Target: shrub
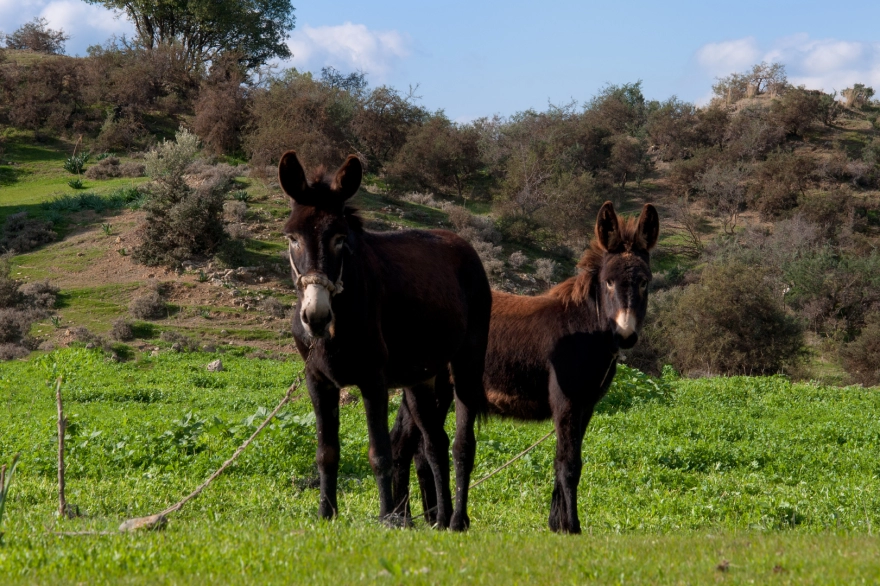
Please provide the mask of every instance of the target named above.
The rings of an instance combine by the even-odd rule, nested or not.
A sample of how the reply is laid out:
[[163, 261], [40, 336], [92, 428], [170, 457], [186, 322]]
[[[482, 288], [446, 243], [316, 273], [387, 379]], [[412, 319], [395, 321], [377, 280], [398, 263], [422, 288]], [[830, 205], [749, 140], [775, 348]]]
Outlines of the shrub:
[[65, 160], [63, 168], [72, 174], [79, 175], [83, 173], [84, 166], [88, 161], [90, 157], [90, 152], [85, 152], [78, 155], [75, 154]]
[[131, 322], [121, 317], [114, 320], [109, 334], [111, 339], [119, 341], [128, 341], [134, 339], [134, 331]]
[[858, 336], [851, 342], [844, 345], [841, 351], [841, 357], [850, 375], [856, 382], [867, 386], [880, 385], [880, 311], [875, 311], [868, 315], [865, 325]]
[[527, 261], [527, 256], [520, 251], [516, 251], [511, 254], [508, 260], [508, 264], [512, 269], [517, 270], [523, 266]]
[[166, 316], [166, 305], [161, 296], [157, 291], [149, 291], [144, 295], [134, 298], [129, 306], [130, 313], [135, 317], [141, 319], [154, 319]]
[[121, 116], [114, 111], [108, 114], [101, 128], [96, 140], [97, 147], [104, 150], [116, 149], [129, 151], [138, 148], [143, 148], [148, 142], [150, 138], [149, 132], [145, 125], [138, 120], [135, 115], [131, 113]]
[[549, 287], [556, 272], [557, 268], [557, 263], [550, 259], [542, 259], [537, 260], [535, 264], [536, 266], [536, 278], [546, 283]]
[[38, 310], [42, 310], [47, 312], [55, 307], [57, 296], [59, 292], [59, 288], [49, 283], [49, 280], [26, 283], [18, 288], [22, 299], [21, 303], [26, 306]]
[[176, 351], [194, 352], [200, 350], [200, 343], [195, 339], [174, 331], [166, 330], [161, 333], [160, 338], [161, 340], [172, 344], [172, 349]]
[[735, 260], [710, 264], [703, 272], [698, 282], [672, 293], [667, 305], [653, 315], [655, 323], [653, 335], [655, 346], [663, 349], [664, 358], [682, 372], [758, 374], [776, 373], [799, 358], [803, 341], [802, 328], [795, 319], [786, 314], [781, 304], [781, 296], [774, 291], [761, 268]]
[[[193, 256], [214, 253], [227, 238], [222, 221], [224, 194], [218, 189], [217, 181], [204, 180], [195, 190], [187, 184], [183, 176], [196, 154], [198, 139], [186, 130], [180, 130], [174, 142], [166, 141], [147, 155], [145, 160], [147, 173], [154, 180], [149, 189], [149, 195], [142, 208], [148, 212], [146, 222], [138, 228], [142, 243], [134, 248], [132, 256], [135, 261], [147, 265], [180, 266], [183, 261]], [[227, 176], [221, 171], [218, 176]]]
[[755, 167], [752, 178], [752, 197], [755, 206], [764, 219], [775, 218], [794, 208], [798, 205], [798, 198], [805, 196], [812, 174], [815, 170], [815, 165], [811, 159], [792, 153], [777, 151], [770, 154], [765, 161]]
[[119, 169], [121, 177], [132, 178], [144, 176], [146, 171], [145, 164], [134, 162], [127, 162], [120, 165]]
[[101, 180], [112, 178], [120, 177], [121, 173], [120, 168], [120, 162], [118, 158], [111, 156], [99, 160], [98, 163], [90, 167], [85, 173], [85, 177], [90, 179]]
[[224, 214], [228, 222], [243, 222], [245, 218], [247, 210], [247, 204], [240, 201], [228, 201], [223, 204]]
[[261, 309], [268, 314], [277, 318], [283, 318], [287, 315], [288, 307], [277, 299], [273, 297], [268, 297], [261, 302]]
[[195, 115], [193, 122], [194, 131], [201, 139], [207, 150], [215, 154], [231, 153], [239, 149], [241, 133], [246, 121], [247, 105], [247, 93], [243, 86], [244, 76], [237, 66], [221, 59], [212, 66], [208, 77], [201, 85], [194, 107]]
[[4, 224], [2, 236], [0, 240], [0, 250], [13, 251], [19, 254], [27, 252], [56, 239], [56, 233], [52, 231], [52, 224], [43, 220], [28, 218], [28, 212], [20, 212], [8, 216]]

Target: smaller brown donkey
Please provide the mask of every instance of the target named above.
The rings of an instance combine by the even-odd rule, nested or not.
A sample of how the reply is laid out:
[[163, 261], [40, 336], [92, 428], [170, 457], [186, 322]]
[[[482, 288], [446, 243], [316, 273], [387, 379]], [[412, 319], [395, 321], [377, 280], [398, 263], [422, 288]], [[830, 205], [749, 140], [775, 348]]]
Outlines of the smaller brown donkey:
[[[320, 479], [319, 515], [327, 519], [337, 515], [337, 480], [340, 457], [339, 424], [340, 388], [354, 384], [360, 388], [366, 415], [370, 446], [369, 458], [379, 488], [380, 518], [393, 524], [396, 516], [392, 506], [392, 453], [388, 427], [388, 388], [403, 388], [411, 420], [421, 436], [434, 494], [439, 495], [436, 524], [440, 528], [467, 529], [467, 493], [475, 452], [474, 421], [487, 410], [487, 401], [482, 381], [491, 307], [491, 290], [479, 256], [465, 240], [444, 230], [374, 233], [363, 229], [359, 218], [346, 202], [357, 192], [362, 178], [361, 162], [351, 155], [334, 175], [319, 173], [309, 182], [294, 151], [283, 154], [278, 168], [281, 188], [293, 199], [292, 211], [283, 231], [288, 240], [292, 275], [298, 294], [292, 326], [296, 346], [305, 360], [306, 381], [316, 417], [318, 466]], [[449, 444], [434, 392], [435, 377], [448, 381], [450, 370], [454, 376], [457, 424], [453, 453], [456, 471], [456, 503], [453, 511], [449, 483]]]
[[[648, 286], [652, 276], [649, 264], [649, 251], [656, 245], [660, 222], [654, 206], [646, 204], [637, 220], [618, 217], [609, 201], [599, 210], [593, 242], [578, 264], [580, 273], [535, 298], [493, 291], [492, 313], [484, 379], [491, 414], [523, 420], [554, 420], [556, 435], [555, 479], [548, 526], [556, 532], [580, 533], [577, 505], [577, 490], [582, 468], [582, 440], [596, 404], [606, 393], [615, 374], [619, 350], [634, 347], [646, 313]], [[402, 403], [392, 434], [395, 452], [394, 488], [396, 505], [408, 515], [408, 484], [410, 463], [415, 456], [424, 509], [430, 522], [436, 497], [431, 486], [419, 430], [412, 422], [409, 401]], [[447, 411], [454, 394], [448, 377], [437, 377], [436, 391], [441, 414]]]

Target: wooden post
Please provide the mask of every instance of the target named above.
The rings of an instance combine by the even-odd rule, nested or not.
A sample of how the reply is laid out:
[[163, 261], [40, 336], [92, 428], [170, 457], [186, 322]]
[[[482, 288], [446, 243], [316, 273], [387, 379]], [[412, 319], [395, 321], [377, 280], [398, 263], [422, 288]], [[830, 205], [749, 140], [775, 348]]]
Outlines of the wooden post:
[[65, 475], [64, 452], [64, 439], [66, 427], [66, 421], [63, 414], [63, 408], [61, 390], [63, 378], [59, 376], [56, 382], [57, 417], [58, 439], [58, 474], [59, 496], [59, 516], [62, 518], [67, 517], [68, 509], [65, 496]]

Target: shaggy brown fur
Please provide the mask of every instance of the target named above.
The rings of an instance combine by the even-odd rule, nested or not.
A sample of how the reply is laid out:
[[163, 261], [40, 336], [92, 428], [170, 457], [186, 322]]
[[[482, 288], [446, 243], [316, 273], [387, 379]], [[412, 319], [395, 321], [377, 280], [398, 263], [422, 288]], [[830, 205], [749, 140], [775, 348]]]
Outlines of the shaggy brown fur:
[[[577, 533], [580, 529], [577, 507], [577, 485], [580, 477], [582, 439], [596, 403], [604, 396], [614, 376], [619, 349], [632, 347], [635, 343], [647, 308], [647, 285], [650, 280], [649, 251], [657, 242], [659, 220], [655, 209], [648, 203], [637, 220], [626, 220], [615, 215], [611, 202], [605, 202], [597, 219], [595, 239], [578, 264], [580, 274], [558, 285], [543, 295], [532, 298], [493, 291], [492, 316], [484, 379], [491, 412], [501, 416], [527, 420], [554, 419], [557, 435], [556, 475], [549, 524], [554, 531]], [[395, 441], [415, 452], [418, 438], [413, 428], [396, 424]], [[396, 449], [403, 457], [395, 465], [395, 475], [402, 477], [409, 468], [408, 449]], [[452, 388], [437, 386], [442, 408], [451, 402]], [[428, 509], [434, 498], [429, 486], [421, 482], [423, 501]], [[424, 473], [421, 455], [414, 453], [420, 480]]]

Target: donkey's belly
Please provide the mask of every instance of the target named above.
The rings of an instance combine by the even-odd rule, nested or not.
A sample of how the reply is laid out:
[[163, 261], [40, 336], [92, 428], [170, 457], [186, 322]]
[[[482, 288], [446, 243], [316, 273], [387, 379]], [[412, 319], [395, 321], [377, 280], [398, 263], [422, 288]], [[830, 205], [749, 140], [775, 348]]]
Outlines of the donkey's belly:
[[487, 369], [484, 380], [490, 412], [505, 417], [526, 420], [544, 420], [551, 417], [548, 386], [549, 374], [545, 369], [537, 368], [528, 369], [516, 364], [509, 364], [505, 367]]

